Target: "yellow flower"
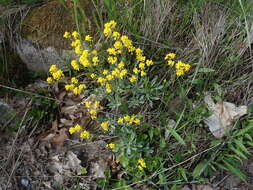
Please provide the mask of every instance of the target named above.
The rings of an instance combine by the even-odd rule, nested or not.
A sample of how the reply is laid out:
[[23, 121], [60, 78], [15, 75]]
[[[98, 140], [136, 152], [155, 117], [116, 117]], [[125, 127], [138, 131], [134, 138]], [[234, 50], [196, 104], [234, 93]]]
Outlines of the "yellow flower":
[[137, 81], [137, 77], [134, 75], [132, 75], [129, 79], [130, 82], [133, 83]]
[[169, 59], [173, 59], [177, 56], [176, 55], [175, 53], [169, 53], [165, 56], [165, 60]]
[[168, 60], [167, 64], [170, 66], [174, 66], [175, 62], [176, 61], [170, 60]]
[[47, 80], [47, 82], [50, 83], [48, 84], [53, 83], [53, 78], [52, 77], [48, 77]]
[[114, 79], [113, 75], [110, 74], [106, 76], [106, 79], [109, 81]]
[[72, 60], [71, 62], [71, 66], [72, 66], [74, 70], [78, 70], [78, 72], [80, 68], [79, 65], [76, 60]]
[[[86, 58], [89, 56], [89, 51], [87, 50], [83, 50], [82, 55], [83, 56]], [[94, 49], [94, 51], [95, 51], [95, 50]]]
[[143, 171], [143, 167], [140, 165], [138, 165], [138, 169], [142, 171]]
[[97, 50], [93, 50], [92, 53], [93, 55], [97, 55]]
[[152, 60], [146, 60], [146, 65], [149, 66], [153, 65], [154, 64]]
[[56, 65], [55, 64], [51, 65], [51, 67], [49, 68], [49, 72], [52, 73], [57, 71], [58, 70]]
[[101, 84], [102, 86], [106, 81], [106, 79], [102, 77], [98, 77], [97, 82]]
[[118, 121], [116, 121], [120, 124], [123, 124], [124, 120], [124, 118], [120, 118], [122, 117], [118, 118]]
[[75, 53], [78, 54], [82, 54], [82, 51], [81, 46], [76, 46], [75, 49]]
[[113, 32], [112, 37], [115, 39], [113, 40], [118, 40], [120, 37], [120, 33], [118, 32]]
[[79, 60], [81, 64], [85, 67], [86, 67], [90, 66], [90, 62], [89, 62], [88, 58], [83, 55], [81, 56], [80, 56]]
[[75, 87], [73, 90], [74, 95], [79, 95], [80, 93], [80, 91], [78, 87]]
[[181, 70], [176, 70], [176, 74], [177, 76], [181, 76], [184, 75], [184, 71], [180, 69]]
[[70, 127], [69, 130], [69, 132], [71, 135], [75, 133], [76, 131], [74, 127]]
[[120, 70], [117, 68], [116, 68], [112, 71], [112, 75], [115, 77], [119, 77], [120, 73]]
[[71, 46], [74, 47], [80, 46], [81, 48], [81, 41], [77, 39], [71, 43]]
[[103, 32], [106, 37], [109, 37], [112, 33], [112, 32], [111, 28], [105, 27]]
[[90, 35], [86, 35], [85, 38], [85, 40], [90, 42], [91, 40], [92, 42], [92, 37]]
[[112, 30], [113, 29], [116, 27], [117, 23], [113, 20], [109, 22], [111, 26]]
[[126, 35], [122, 35], [124, 36], [120, 36], [122, 37], [120, 38], [123, 44], [127, 49], [128, 47], [128, 51], [130, 52], [133, 52], [135, 49], [133, 45], [132, 46], [132, 42]]
[[87, 131], [85, 130], [80, 133], [80, 138], [83, 139], [90, 139], [91, 137], [90, 133]]
[[115, 55], [113, 56], [117, 55], [117, 52], [115, 48], [108, 48], [107, 51], [109, 55]]
[[111, 87], [111, 86], [108, 82], [106, 85], [106, 91], [107, 93], [111, 93], [112, 92]]
[[89, 111], [90, 115], [95, 116], [97, 113], [98, 112], [94, 109], [92, 109]]
[[142, 55], [143, 53], [143, 51], [139, 48], [138, 48], [135, 50], [137, 56], [138, 55]]
[[72, 35], [74, 39], [80, 38], [79, 37], [79, 33], [75, 31], [71, 33], [73, 34]]
[[114, 44], [115, 49], [120, 49], [124, 46], [123, 45], [120, 41], [116, 41]]
[[133, 123], [135, 118], [134, 117], [133, 115], [131, 118], [130, 116], [130, 119], [128, 123], [131, 124]]
[[86, 85], [84, 84], [80, 84], [78, 87], [78, 88], [80, 92], [85, 89], [86, 89]]
[[76, 77], [72, 77], [71, 80], [72, 85], [73, 84], [77, 84], [78, 83], [78, 79]]
[[122, 79], [125, 75], [126, 77], [127, 71], [128, 73], [127, 69], [123, 69], [120, 73], [120, 78]]
[[109, 122], [107, 121], [104, 122], [103, 123], [102, 121], [101, 126], [104, 131], [108, 131], [109, 129]]
[[109, 143], [111, 144], [108, 144], [105, 146], [113, 150], [116, 146], [114, 143]]
[[65, 85], [65, 87], [66, 91], [73, 90], [75, 86], [73, 85], [75, 84], [69, 84]]
[[89, 76], [92, 78], [95, 78], [96, 76], [97, 75], [93, 73]]
[[108, 58], [108, 62], [112, 64], [115, 64], [117, 61], [117, 57], [109, 56]]
[[102, 73], [103, 75], [107, 75], [109, 71], [105, 69], [104, 69]]
[[134, 68], [133, 71], [136, 75], [137, 74], [141, 71], [137, 68]]
[[100, 102], [99, 101], [95, 101], [94, 103], [94, 107], [97, 108], [100, 106]]
[[136, 55], [136, 59], [140, 62], [144, 62], [146, 58], [147, 57], [143, 56], [138, 55], [137, 57]]
[[146, 164], [143, 158], [139, 158], [141, 159], [138, 159], [138, 162], [142, 168], [146, 168]]
[[112, 91], [110, 87], [107, 87], [106, 90], [107, 93], [111, 93]]
[[75, 132], [80, 132], [82, 129], [80, 125], [78, 124], [77, 124], [74, 126]]
[[134, 123], [138, 125], [140, 124], [140, 118], [139, 120], [138, 118], [134, 120]]
[[70, 38], [71, 36], [69, 32], [65, 32], [63, 36], [65, 38]]
[[144, 68], [145, 70], [145, 63], [139, 63], [139, 68], [143, 70]]
[[142, 71], [141, 72], [141, 76], [145, 76], [146, 74], [146, 72]]
[[98, 56], [94, 56], [92, 59], [92, 61], [95, 65], [96, 64], [100, 61], [99, 60]]
[[190, 65], [188, 64], [183, 63], [182, 61], [178, 61], [175, 66], [176, 70], [176, 75], [179, 76], [184, 75], [184, 73], [190, 69]]
[[91, 101], [86, 101], [85, 103], [85, 107], [87, 108], [91, 108], [90, 107], [92, 103]]
[[123, 61], [122, 61], [118, 64], [118, 68], [121, 68], [119, 69], [124, 68], [124, 64], [125, 65]]
[[124, 118], [125, 122], [129, 122], [131, 118], [129, 115], [125, 115]]
[[63, 70], [59, 70], [57, 71], [53, 73], [52, 72], [53, 79], [58, 80], [64, 77], [64, 75], [62, 71]]

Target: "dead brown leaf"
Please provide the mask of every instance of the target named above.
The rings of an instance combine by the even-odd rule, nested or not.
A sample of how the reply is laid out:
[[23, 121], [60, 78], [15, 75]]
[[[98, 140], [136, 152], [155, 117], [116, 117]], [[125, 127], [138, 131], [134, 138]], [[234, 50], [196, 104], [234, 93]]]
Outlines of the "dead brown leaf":
[[247, 113], [247, 106], [238, 106], [238, 108], [235, 104], [228, 102], [218, 102], [215, 104], [210, 95], [206, 95], [204, 100], [207, 105], [209, 110], [213, 112], [212, 116], [207, 117], [204, 122], [208, 125], [210, 130], [215, 137], [217, 138], [221, 138], [226, 135], [227, 132], [232, 128], [233, 122], [241, 117]]
[[63, 146], [63, 145], [68, 138], [67, 131], [69, 131], [65, 128], [61, 128], [58, 132], [60, 132], [52, 138], [51, 142], [59, 146]]

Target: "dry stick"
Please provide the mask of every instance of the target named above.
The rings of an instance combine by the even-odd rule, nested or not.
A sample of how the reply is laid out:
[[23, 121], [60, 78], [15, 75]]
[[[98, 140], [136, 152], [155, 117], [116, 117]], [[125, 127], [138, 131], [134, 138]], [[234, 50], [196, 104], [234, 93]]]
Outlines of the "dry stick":
[[54, 98], [52, 98], [45, 96], [30, 92], [21, 90], [19, 89], [14, 88], [10, 87], [0, 84], [0, 87], [15, 91], [23, 93], [30, 95], [31, 95], [41, 98], [45, 98], [51, 100], [52, 100], [59, 102], [63, 102]]
[[[14, 140], [12, 144], [12, 147], [10, 152], [8, 156], [6, 165], [8, 164], [8, 160], [9, 160], [13, 152], [14, 147], [18, 137], [19, 133], [21, 129], [22, 123], [23, 125], [24, 119], [25, 119], [28, 112], [29, 108], [27, 108], [24, 114], [24, 116], [23, 116], [21, 121], [20, 124], [18, 131]], [[9, 184], [14, 171], [17, 164], [17, 162], [16, 162], [10, 174], [5, 190], [7, 190]], [[18, 161], [21, 155], [21, 153], [18, 157], [17, 161]], [[28, 103], [29, 105], [32, 101], [32, 100]]]
[[162, 171], [158, 172], [156, 172], [152, 175], [146, 179], [138, 181], [128, 185], [122, 187], [111, 189], [114, 190], [121, 189], [123, 188], [130, 187], [137, 184], [142, 183], [151, 179], [157, 175], [165, 172], [172, 169], [185, 163], [192, 159], [193, 159], [198, 156], [215, 148], [222, 144], [223, 143], [220, 143], [216, 145], [201, 152], [181, 162], [166, 169]]

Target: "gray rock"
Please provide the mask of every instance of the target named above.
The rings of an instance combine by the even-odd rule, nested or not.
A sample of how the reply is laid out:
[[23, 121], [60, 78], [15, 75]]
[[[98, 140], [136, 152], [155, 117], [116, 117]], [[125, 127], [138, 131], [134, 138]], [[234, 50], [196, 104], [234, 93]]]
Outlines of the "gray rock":
[[47, 72], [50, 65], [55, 64], [60, 68], [62, 68], [65, 64], [62, 58], [64, 56], [69, 57], [70, 60], [71, 53], [66, 53], [68, 52], [64, 50], [58, 51], [53, 47], [48, 47], [43, 49], [35, 46], [33, 43], [26, 39], [19, 37], [18, 43], [15, 44], [17, 52], [21, 59], [26, 65], [28, 69], [33, 71], [40, 72]]

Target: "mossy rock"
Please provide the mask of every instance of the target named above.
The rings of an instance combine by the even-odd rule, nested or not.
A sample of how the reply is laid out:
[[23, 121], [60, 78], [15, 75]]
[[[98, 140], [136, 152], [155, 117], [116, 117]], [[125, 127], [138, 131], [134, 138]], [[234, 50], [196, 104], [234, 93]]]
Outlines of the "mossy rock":
[[[69, 51], [71, 48], [69, 40], [63, 38], [63, 34], [67, 31], [71, 32], [76, 30], [75, 23], [73, 16], [72, 17], [73, 5], [68, 1], [65, 6], [58, 1], [50, 1], [42, 6], [32, 8], [22, 22], [21, 27], [21, 31], [20, 38], [17, 39], [16, 49], [20, 57], [30, 70], [41, 72], [42, 71], [47, 71], [48, 67], [52, 64], [56, 64], [60, 67], [62, 64], [62, 57], [68, 55], [71, 57], [73, 54]], [[82, 23], [81, 28], [85, 28], [87, 30], [86, 32], [92, 35], [95, 30], [93, 26], [91, 16], [93, 8], [92, 3], [88, 0], [83, 0], [79, 6], [85, 13], [86, 17]]]
[[[70, 32], [75, 30], [75, 22], [72, 13], [73, 11], [71, 3], [67, 3], [65, 6], [58, 1], [51, 1], [41, 6], [33, 8], [24, 19], [22, 23], [21, 30], [21, 37], [28, 39], [37, 44], [43, 48], [49, 47], [53, 47], [57, 49], [70, 49], [70, 44], [68, 40], [63, 38], [64, 31], [70, 31]], [[93, 8], [88, 0], [83, 0], [80, 6], [84, 11], [86, 15], [91, 15], [91, 11]], [[83, 24], [87, 30], [92, 31], [91, 26], [87, 23], [91, 23], [91, 18], [87, 17]]]

